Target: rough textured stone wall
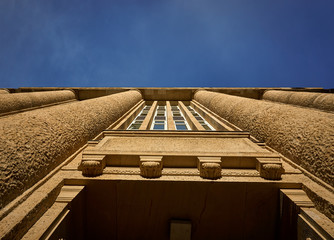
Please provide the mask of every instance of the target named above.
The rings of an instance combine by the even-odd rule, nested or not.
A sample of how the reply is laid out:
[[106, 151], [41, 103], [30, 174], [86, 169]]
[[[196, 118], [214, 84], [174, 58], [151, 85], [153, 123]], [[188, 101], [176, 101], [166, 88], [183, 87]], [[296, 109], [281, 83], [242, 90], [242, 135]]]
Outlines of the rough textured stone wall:
[[280, 91], [270, 90], [265, 92], [262, 98], [265, 100], [267, 100], [284, 103], [314, 108], [330, 111], [334, 111], [334, 94], [328, 93], [303, 92], [287, 91]]
[[311, 109], [302, 108], [283, 104], [234, 96], [202, 90], [195, 92], [194, 99], [237, 126], [250, 132], [253, 136], [265, 142], [272, 147], [295, 162], [332, 186], [334, 186], [334, 114]]
[[91, 139], [121, 116], [139, 101], [141, 100], [141, 95], [139, 91], [132, 90], [125, 92], [98, 98], [40, 109], [8, 116], [0, 119], [0, 206], [1, 208], [13, 199], [46, 175], [53, 169], [89, 140]]
[[9, 91], [6, 89], [0, 89], [0, 94], [9, 94]]
[[74, 92], [67, 90], [63, 90], [61, 91], [52, 91], [38, 92], [24, 93], [2, 94], [0, 96], [0, 113], [5, 113], [24, 109], [34, 107], [55, 103], [70, 100], [76, 99]]

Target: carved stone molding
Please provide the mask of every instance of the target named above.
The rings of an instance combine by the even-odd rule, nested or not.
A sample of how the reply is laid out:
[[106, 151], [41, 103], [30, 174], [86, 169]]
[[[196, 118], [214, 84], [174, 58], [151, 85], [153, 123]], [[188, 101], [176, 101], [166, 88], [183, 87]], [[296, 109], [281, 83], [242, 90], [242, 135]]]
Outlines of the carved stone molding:
[[162, 173], [162, 156], [140, 156], [140, 173], [142, 177], [149, 178], [156, 178], [161, 177]]
[[148, 178], [156, 178], [161, 177], [162, 173], [160, 166], [161, 165], [157, 162], [143, 162], [140, 167], [141, 176]]
[[282, 166], [283, 165], [269, 163], [267, 164], [263, 164], [262, 168], [260, 172], [260, 176], [265, 179], [272, 180], [280, 180], [282, 175], [283, 172], [284, 174], [284, 170]]
[[103, 168], [101, 166], [101, 162], [97, 161], [85, 161], [84, 163], [83, 161], [81, 168], [82, 166], [82, 174], [85, 176], [93, 177], [96, 176], [101, 175], [103, 171]]
[[56, 200], [56, 202], [69, 203], [80, 194], [85, 187], [86, 186], [68, 186], [64, 185], [61, 189], [61, 191], [58, 196]]
[[256, 168], [259, 172], [261, 177], [268, 180], [279, 180], [281, 179], [281, 175], [285, 172], [281, 162], [280, 158], [257, 158], [256, 167]]
[[274, 164], [270, 163], [268, 164], [264, 164], [260, 172], [260, 176], [263, 178], [270, 180], [280, 180], [281, 178], [282, 173], [284, 173], [284, 169], [283, 169], [282, 165], [278, 164]]
[[198, 157], [198, 168], [200, 172], [200, 176], [203, 178], [210, 179], [217, 179], [221, 177], [221, 157]]
[[217, 163], [212, 163], [208, 162], [210, 163], [203, 163], [201, 167], [200, 175], [202, 178], [211, 179], [217, 179], [221, 177], [221, 165]]
[[87, 155], [89, 156], [83, 156], [83, 159], [81, 164], [82, 174], [85, 176], [89, 177], [93, 177], [97, 176], [102, 175], [104, 169], [106, 165], [105, 156], [103, 155], [99, 155], [93, 156]]

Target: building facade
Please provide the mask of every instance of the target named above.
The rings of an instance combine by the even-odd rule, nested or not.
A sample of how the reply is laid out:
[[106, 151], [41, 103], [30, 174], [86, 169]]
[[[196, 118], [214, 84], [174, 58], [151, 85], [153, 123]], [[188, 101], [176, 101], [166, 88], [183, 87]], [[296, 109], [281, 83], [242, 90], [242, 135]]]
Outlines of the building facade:
[[334, 239], [334, 97], [331, 91], [317, 88], [298, 89], [230, 88], [20, 88], [0, 90], [0, 146], [1, 150], [0, 221], [0, 236], [5, 239]]

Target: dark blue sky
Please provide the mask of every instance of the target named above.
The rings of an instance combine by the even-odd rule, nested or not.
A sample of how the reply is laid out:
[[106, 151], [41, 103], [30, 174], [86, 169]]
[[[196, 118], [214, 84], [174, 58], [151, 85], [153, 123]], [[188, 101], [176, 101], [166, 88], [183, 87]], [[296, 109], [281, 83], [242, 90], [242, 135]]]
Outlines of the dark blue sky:
[[70, 0], [0, 0], [0, 87], [50, 86], [147, 87], [314, 87], [334, 88], [334, 0], [328, 0], [228, 0], [169, 0], [136, 1]]

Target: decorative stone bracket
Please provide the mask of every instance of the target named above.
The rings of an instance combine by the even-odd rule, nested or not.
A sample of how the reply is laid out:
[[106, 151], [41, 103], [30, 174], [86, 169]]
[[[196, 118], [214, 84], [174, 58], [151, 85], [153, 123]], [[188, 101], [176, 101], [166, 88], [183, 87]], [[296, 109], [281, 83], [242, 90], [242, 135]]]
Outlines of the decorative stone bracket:
[[278, 158], [256, 158], [256, 168], [259, 172], [261, 177], [265, 179], [272, 180], [280, 180], [281, 178], [281, 176], [284, 172], [284, 168], [282, 167], [282, 163], [280, 159]]
[[84, 155], [83, 154], [81, 166], [83, 176], [93, 177], [97, 176], [102, 175], [104, 169], [106, 165], [106, 156], [104, 155]]
[[199, 171], [200, 171], [200, 175], [202, 178], [211, 179], [217, 179], [221, 177], [221, 157], [196, 157], [198, 158], [198, 162], [197, 166]]
[[162, 161], [162, 156], [140, 156], [140, 173], [142, 177], [149, 178], [156, 178], [161, 177], [162, 173], [163, 164]]

